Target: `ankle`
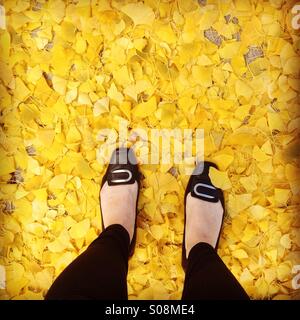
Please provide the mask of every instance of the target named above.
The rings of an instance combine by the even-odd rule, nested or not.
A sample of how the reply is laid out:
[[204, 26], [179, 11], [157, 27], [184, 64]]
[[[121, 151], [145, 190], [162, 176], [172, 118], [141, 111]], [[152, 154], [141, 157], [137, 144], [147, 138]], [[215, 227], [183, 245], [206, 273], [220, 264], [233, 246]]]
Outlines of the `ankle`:
[[223, 208], [221, 202], [219, 201], [215, 203], [206, 201], [196, 198], [192, 197], [190, 193], [187, 195], [186, 206], [185, 247], [186, 247], [186, 256], [187, 258], [192, 248], [197, 244], [201, 242], [206, 243], [210, 245], [215, 248], [216, 247], [219, 236], [223, 218]]
[[129, 235], [131, 241], [133, 237], [135, 225], [136, 211], [136, 205], [138, 189], [137, 181], [133, 184], [126, 185], [110, 186], [106, 182], [103, 186], [100, 193], [100, 198], [102, 215], [103, 223], [105, 228], [111, 225], [118, 224], [125, 228]]

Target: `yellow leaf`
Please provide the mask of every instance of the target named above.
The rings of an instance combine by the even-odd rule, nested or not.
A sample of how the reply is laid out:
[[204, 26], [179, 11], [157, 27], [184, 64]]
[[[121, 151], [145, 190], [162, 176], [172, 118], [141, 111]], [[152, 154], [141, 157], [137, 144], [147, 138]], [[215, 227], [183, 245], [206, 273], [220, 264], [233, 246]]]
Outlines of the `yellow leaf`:
[[235, 2], [235, 6], [236, 10], [241, 11], [247, 12], [248, 10], [248, 12], [252, 9], [251, 6], [251, 1], [247, 0], [236, 0]]
[[39, 50], [43, 50], [48, 43], [48, 39], [44, 38], [37, 37], [36, 39], [35, 37], [35, 40], [37, 47]]
[[171, 104], [167, 103], [169, 104], [164, 104], [160, 106], [161, 114], [160, 120], [161, 122], [161, 126], [165, 128], [170, 127], [172, 126], [172, 122], [175, 114], [176, 112], [176, 106], [173, 104]]
[[130, 17], [133, 21], [135, 25], [146, 24], [151, 25], [155, 18], [155, 15], [152, 9], [146, 5], [140, 2], [136, 2], [138, 3], [130, 3], [125, 5], [121, 7], [121, 11], [123, 12]]
[[124, 89], [124, 93], [136, 101], [137, 101], [137, 95], [147, 90], [149, 90], [150, 87], [151, 89], [151, 83], [147, 80], [140, 80], [136, 81], [136, 84], [132, 84], [128, 86]]
[[[234, 56], [231, 60], [231, 65], [226, 66], [225, 64], [223, 68], [225, 68], [229, 71], [234, 71], [238, 76], [242, 76], [247, 70], [247, 68], [245, 64], [245, 60], [243, 56], [241, 55], [236, 55], [238, 56]], [[237, 80], [236, 83], [236, 93], [239, 94], [238, 90], [242, 89], [246, 94], [248, 97], [250, 94], [250, 90], [248, 86], [245, 86], [245, 89], [244, 87], [241, 83], [237, 84], [238, 81], [241, 81], [243, 83], [241, 80]], [[242, 96], [244, 95], [242, 94], [241, 94]]]
[[177, 38], [170, 24], [168, 24], [158, 23], [155, 28], [155, 32], [157, 36], [158, 36], [160, 40], [171, 44], [176, 42]]
[[47, 200], [42, 200], [34, 199], [32, 202], [32, 216], [35, 221], [40, 221], [45, 215], [48, 210]]
[[213, 167], [210, 167], [209, 172], [209, 176], [214, 186], [223, 190], [226, 190], [231, 188], [232, 187], [230, 179], [228, 177], [227, 172], [224, 172], [220, 171]]
[[119, 106], [119, 108], [130, 121], [131, 117], [131, 103], [127, 101], [122, 102]]
[[81, 141], [82, 138], [80, 133], [76, 126], [72, 125], [70, 127], [66, 136], [66, 142], [69, 143], [75, 143]]
[[220, 57], [224, 59], [230, 59], [237, 55], [240, 47], [240, 42], [233, 42], [231, 43], [226, 43], [219, 51]]
[[243, 231], [245, 228], [247, 224], [247, 219], [248, 219], [246, 215], [244, 214], [240, 214], [235, 217], [232, 218], [232, 223], [231, 228], [232, 226], [232, 230], [236, 235], [240, 236], [240, 235]]
[[54, 0], [50, 2], [49, 3], [48, 9], [51, 17], [55, 22], [59, 24], [62, 20], [65, 14], [65, 2], [61, 0]]
[[0, 42], [1, 60], [4, 62], [9, 62], [9, 58], [11, 45], [11, 39], [10, 34], [9, 32], [5, 30], [4, 32], [3, 29], [0, 33]]
[[274, 197], [275, 201], [278, 206], [286, 206], [288, 200], [290, 196], [290, 190], [286, 189], [283, 189], [275, 188], [274, 193]]
[[213, 63], [207, 55], [201, 54], [198, 58], [198, 62], [197, 60], [198, 65], [203, 66], [208, 66], [213, 64]]
[[31, 92], [30, 91], [24, 83], [18, 76], [15, 81], [15, 84], [14, 97], [17, 101], [18, 104], [23, 101], [27, 99], [30, 95]]
[[254, 277], [251, 273], [247, 268], [245, 268], [242, 273], [240, 277], [240, 280], [242, 284], [247, 285], [247, 284], [249, 285], [253, 284]]
[[96, 101], [95, 105], [94, 103], [94, 107], [93, 112], [94, 116], [98, 116], [104, 113], [109, 112], [109, 99], [108, 97], [104, 97]]
[[200, 85], [204, 87], [208, 87], [212, 85], [212, 72], [211, 68], [204, 67], [200, 66], [193, 66], [192, 69], [192, 74], [195, 82], [200, 84]]
[[268, 292], [268, 284], [263, 278], [260, 278], [256, 281], [255, 285], [257, 292], [257, 296], [260, 298], [265, 298], [267, 296]]
[[18, 234], [21, 230], [19, 223], [15, 219], [11, 218], [12, 219], [7, 219], [6, 223], [5, 224], [5, 228], [10, 231], [11, 231], [16, 234], [17, 232]]
[[167, 290], [161, 281], [155, 281], [154, 285], [151, 285], [151, 286], [153, 290], [153, 299], [156, 300], [168, 300], [169, 298], [169, 294]]
[[31, 67], [29, 66], [26, 73], [27, 77], [27, 81], [32, 82], [30, 83], [36, 84], [39, 79], [40, 79], [42, 75], [42, 71], [39, 65], [35, 65], [37, 66]]
[[0, 160], [0, 176], [5, 175], [6, 175], [15, 171], [15, 164], [14, 157], [10, 156], [6, 156], [4, 157], [2, 156]]
[[286, 127], [283, 121], [278, 113], [273, 113], [269, 112], [267, 115], [268, 117], [268, 121], [269, 127], [271, 131], [276, 130], [281, 131], [285, 131], [286, 129]]
[[271, 173], [273, 172], [273, 168], [272, 159], [268, 159], [270, 160], [266, 160], [264, 161], [258, 162], [257, 166], [258, 166], [260, 170], [264, 173]]
[[135, 256], [136, 254], [137, 261], [144, 263], [148, 260], [148, 256], [147, 251], [145, 248], [141, 248], [139, 246], [135, 252]]
[[231, 155], [227, 154], [219, 154], [221, 155], [214, 156], [213, 159], [215, 163], [216, 163], [218, 167], [221, 171], [225, 171], [232, 162], [234, 159], [235, 158]]
[[53, 76], [52, 78], [52, 82], [54, 90], [60, 94], [61, 95], [65, 95], [66, 91], [67, 84], [67, 80], [66, 80], [62, 78], [57, 76]]
[[249, 116], [249, 112], [251, 108], [251, 106], [249, 105], [245, 105], [238, 107], [236, 111], [235, 112], [235, 117], [242, 121], [248, 116]]
[[78, 96], [78, 104], [81, 105], [92, 105], [92, 103], [90, 98], [88, 94], [83, 92], [80, 92]]
[[246, 191], [250, 193], [256, 190], [257, 188], [257, 176], [252, 175], [248, 177], [241, 177], [240, 180], [241, 183], [246, 190]]
[[153, 188], [151, 187], [149, 187], [143, 190], [143, 195], [149, 199], [152, 200], [154, 199]]
[[37, 281], [37, 285], [39, 289], [46, 290], [48, 290], [51, 285], [53, 281], [52, 274], [50, 270], [49, 269], [45, 269], [41, 271], [37, 273], [36, 272], [35, 279]]
[[50, 181], [48, 187], [49, 185], [49, 190], [58, 189], [64, 189], [67, 178], [66, 174], [61, 174], [54, 176]]
[[69, 233], [72, 239], [79, 239], [85, 237], [90, 227], [90, 221], [89, 219], [85, 219], [72, 226], [70, 230], [69, 229]]
[[197, 104], [197, 100], [192, 98], [188, 96], [183, 96], [178, 99], [178, 104], [179, 108], [180, 108], [187, 113], [189, 113], [193, 114], [196, 108]]
[[257, 160], [258, 161], [265, 161], [270, 159], [270, 156], [266, 155], [258, 146], [254, 146], [253, 151], [253, 158]]
[[240, 194], [234, 195], [230, 194], [228, 200], [228, 211], [231, 216], [234, 217], [239, 213], [244, 210], [248, 208], [252, 203], [252, 194]]
[[265, 154], [269, 155], [273, 155], [273, 151], [272, 146], [269, 140], [265, 142], [261, 148], [261, 149]]
[[[122, 85], [124, 87], [128, 86], [132, 81], [130, 77], [129, 72], [127, 66], [122, 66], [122, 67], [118, 69], [113, 71], [113, 73], [114, 79], [118, 85]], [[125, 90], [124, 93], [126, 93]]]
[[268, 210], [260, 205], [253, 205], [248, 209], [250, 213], [256, 220], [260, 220], [266, 217], [268, 214], [269, 213]]
[[85, 237], [87, 245], [88, 244], [89, 244], [93, 242], [98, 236], [98, 235], [95, 230], [95, 228], [90, 228], [87, 233]]
[[86, 51], [87, 45], [86, 41], [85, 40], [85, 39], [80, 36], [78, 36], [75, 43], [75, 50], [78, 54], [82, 54]]
[[55, 135], [55, 131], [51, 129], [39, 129], [38, 131], [38, 135], [37, 139], [40, 145], [42, 145], [46, 147], [50, 147], [52, 145]]
[[164, 234], [164, 230], [162, 226], [158, 225], [152, 225], [150, 228], [151, 233], [154, 238], [158, 241], [162, 238], [163, 238]]
[[61, 25], [61, 31], [60, 35], [65, 41], [72, 42], [75, 40], [75, 34], [76, 28], [72, 23], [67, 21], [63, 21]]
[[291, 276], [292, 275], [291, 270], [291, 266], [286, 262], [282, 262], [284, 263], [280, 263], [277, 268], [277, 276], [279, 281], [287, 281]]
[[239, 98], [239, 96], [245, 97], [248, 101], [252, 96], [253, 92], [252, 88], [243, 81], [239, 80], [237, 80], [235, 84], [235, 88], [236, 94]]
[[286, 62], [283, 67], [283, 70], [284, 74], [293, 75], [299, 75], [300, 67], [300, 58], [298, 57], [290, 57]]
[[147, 117], [155, 112], [157, 108], [157, 104], [155, 96], [153, 96], [146, 102], [144, 102], [139, 104], [132, 110], [132, 114], [137, 117], [143, 118]]
[[290, 249], [292, 245], [292, 242], [289, 236], [289, 234], [286, 234], [282, 236], [280, 240], [280, 244], [286, 249]]
[[82, 158], [76, 163], [76, 167], [77, 173], [80, 177], [89, 179], [93, 178], [95, 174], [91, 167], [89, 165], [87, 161]]
[[48, 243], [48, 245], [47, 246], [50, 251], [54, 253], [58, 253], [62, 252], [67, 248], [67, 244], [63, 242], [59, 239], [56, 239], [52, 242]]
[[124, 21], [125, 20], [119, 20], [121, 21], [117, 24], [116, 25], [114, 29], [114, 34], [117, 35], [118, 35], [125, 29], [126, 25]]
[[13, 297], [19, 294], [22, 289], [23, 288], [24, 288], [29, 281], [29, 280], [24, 277], [25, 271], [24, 267], [19, 263], [13, 262], [6, 269], [7, 278], [6, 285], [6, 289], [9, 294]]
[[77, 88], [73, 88], [75, 89], [72, 89], [66, 92], [65, 98], [65, 102], [68, 104], [75, 100], [77, 96]]
[[115, 84], [113, 82], [107, 92], [108, 97], [112, 100], [113, 100], [119, 104], [123, 103], [124, 97], [121, 92], [119, 92]]
[[277, 259], [277, 249], [271, 249], [273, 250], [268, 250], [265, 252], [267, 256], [272, 262], [272, 263], [276, 263]]
[[249, 241], [253, 239], [252, 238], [258, 234], [259, 230], [257, 226], [253, 224], [250, 224], [248, 223], [244, 231], [244, 234], [241, 239], [244, 243]]
[[234, 250], [232, 253], [233, 257], [234, 257], [238, 259], [244, 259], [248, 258], [248, 255], [246, 251], [242, 249], [236, 249], [238, 250]]

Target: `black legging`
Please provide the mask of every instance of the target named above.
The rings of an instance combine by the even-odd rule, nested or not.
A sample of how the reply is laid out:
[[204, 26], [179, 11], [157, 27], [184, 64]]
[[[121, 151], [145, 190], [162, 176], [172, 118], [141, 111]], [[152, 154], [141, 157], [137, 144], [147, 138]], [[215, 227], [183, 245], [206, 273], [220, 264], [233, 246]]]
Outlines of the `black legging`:
[[[111, 299], [116, 300], [128, 298], [127, 291], [127, 281], [129, 246], [129, 235], [125, 228], [120, 225], [116, 224], [108, 227], [92, 243], [87, 250], [74, 260], [57, 278], [49, 290], [46, 296], [46, 300], [79, 299], [100, 299], [107, 300]], [[250, 298], [217, 254], [215, 250], [207, 243], [199, 243], [190, 250], [182, 299], [187, 300], [214, 299], [223, 299], [246, 300]]]

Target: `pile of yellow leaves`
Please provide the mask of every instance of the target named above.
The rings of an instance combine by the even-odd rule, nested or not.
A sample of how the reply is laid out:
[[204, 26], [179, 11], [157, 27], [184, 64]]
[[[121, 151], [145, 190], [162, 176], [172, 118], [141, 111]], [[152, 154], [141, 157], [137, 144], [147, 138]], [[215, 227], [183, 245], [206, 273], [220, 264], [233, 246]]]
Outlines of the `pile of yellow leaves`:
[[[0, 2], [6, 11], [5, 24], [2, 16], [0, 32], [0, 100], [1, 106], [0, 146], [1, 211], [0, 216], [0, 299], [42, 299], [55, 278], [73, 260], [95, 239], [101, 230], [99, 200], [99, 186], [106, 167], [97, 151], [103, 143], [96, 138], [99, 129], [114, 128], [117, 134], [119, 120], [127, 121], [129, 128], [204, 128], [205, 159], [218, 163], [219, 169], [209, 172], [213, 183], [225, 190], [227, 213], [219, 249], [220, 256], [253, 299], [289, 299], [298, 297], [292, 285], [293, 267], [300, 264], [299, 196], [300, 192], [299, 143], [300, 112], [299, 103], [300, 33], [291, 26], [293, 1], [275, 0], [209, 0], [205, 1], [187, 0], [72, 0], [6, 0]], [[181, 297], [184, 275], [181, 265], [181, 247], [183, 232], [183, 195], [188, 178], [180, 166], [171, 163], [167, 165], [140, 165], [144, 176], [139, 205], [136, 252], [129, 264], [128, 287], [129, 299], [177, 299]]]

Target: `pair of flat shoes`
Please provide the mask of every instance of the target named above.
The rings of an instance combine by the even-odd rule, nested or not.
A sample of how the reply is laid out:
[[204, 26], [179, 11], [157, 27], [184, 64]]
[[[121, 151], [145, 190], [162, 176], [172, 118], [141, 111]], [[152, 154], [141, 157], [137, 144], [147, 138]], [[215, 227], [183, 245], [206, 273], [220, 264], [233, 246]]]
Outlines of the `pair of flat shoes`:
[[[107, 181], [109, 186], [133, 184], [133, 183], [137, 182], [138, 186], [138, 192], [136, 206], [136, 214], [134, 232], [132, 240], [130, 244], [129, 252], [129, 256], [133, 255], [136, 242], [136, 231], [138, 198], [141, 186], [141, 174], [139, 170], [137, 160], [132, 149], [128, 148], [118, 148], [113, 153], [105, 175], [103, 176], [101, 188]], [[184, 231], [182, 249], [182, 265], [185, 271], [187, 263], [185, 244], [185, 231], [186, 209], [186, 203], [187, 195], [191, 192], [191, 196], [205, 201], [214, 202], [220, 201], [225, 210], [223, 193], [221, 189], [215, 187], [212, 183], [209, 177], [209, 168], [212, 167], [218, 168], [214, 163], [205, 161], [198, 164], [190, 178], [185, 192], [184, 203], [185, 212], [184, 213]], [[220, 230], [217, 243], [215, 249], [217, 249], [221, 230]], [[102, 228], [105, 228], [102, 217]], [[224, 210], [223, 211], [223, 219], [224, 217]]]

